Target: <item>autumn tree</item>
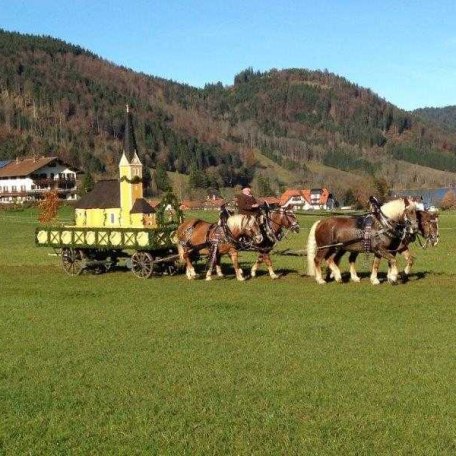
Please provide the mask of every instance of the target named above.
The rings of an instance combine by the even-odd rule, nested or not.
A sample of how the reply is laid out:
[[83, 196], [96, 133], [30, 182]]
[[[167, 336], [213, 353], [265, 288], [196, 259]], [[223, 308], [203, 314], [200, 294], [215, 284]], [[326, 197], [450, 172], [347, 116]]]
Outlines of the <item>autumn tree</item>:
[[44, 198], [39, 204], [39, 214], [38, 218], [39, 222], [43, 224], [51, 222], [57, 215], [58, 210], [60, 203], [58, 196], [57, 191], [54, 190], [46, 193]]
[[352, 189], [356, 201], [355, 205], [357, 209], [367, 208], [369, 205], [369, 197], [375, 194], [375, 190], [370, 179], [366, 179], [359, 182], [354, 185]]
[[376, 196], [381, 200], [383, 200], [388, 196], [390, 188], [388, 183], [386, 179], [384, 178], [374, 178], [374, 182], [373, 182], [375, 190], [376, 190]]
[[440, 208], [443, 210], [455, 209], [456, 207], [456, 195], [454, 191], [450, 190], [444, 195], [440, 203]]

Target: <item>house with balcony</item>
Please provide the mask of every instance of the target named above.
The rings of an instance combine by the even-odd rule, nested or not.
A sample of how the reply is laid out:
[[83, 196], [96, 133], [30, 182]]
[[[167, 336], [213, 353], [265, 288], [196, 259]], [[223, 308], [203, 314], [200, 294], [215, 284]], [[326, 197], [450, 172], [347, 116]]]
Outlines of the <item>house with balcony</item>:
[[330, 209], [328, 200], [332, 199], [328, 189], [324, 188], [315, 188], [313, 189], [291, 189], [287, 190], [281, 195], [280, 200], [281, 206], [296, 210], [307, 210]]
[[26, 157], [28, 158], [4, 161], [0, 161], [0, 203], [6, 203], [32, 201], [42, 199], [46, 193], [52, 190], [57, 191], [59, 198], [69, 200], [76, 199], [77, 187], [77, 175], [82, 172], [65, 163], [57, 157]]

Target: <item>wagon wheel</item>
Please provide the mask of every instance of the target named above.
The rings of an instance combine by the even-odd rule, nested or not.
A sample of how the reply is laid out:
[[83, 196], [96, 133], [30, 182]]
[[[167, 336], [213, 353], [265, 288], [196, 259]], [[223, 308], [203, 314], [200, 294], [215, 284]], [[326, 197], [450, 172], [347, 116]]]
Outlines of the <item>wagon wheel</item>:
[[131, 258], [131, 268], [134, 275], [140, 278], [148, 278], [152, 275], [153, 271], [153, 258], [151, 254], [147, 252], [139, 251], [133, 254]]
[[64, 248], [61, 255], [62, 263], [63, 268], [68, 275], [73, 276], [80, 275], [84, 268], [82, 254], [81, 250], [70, 248]]

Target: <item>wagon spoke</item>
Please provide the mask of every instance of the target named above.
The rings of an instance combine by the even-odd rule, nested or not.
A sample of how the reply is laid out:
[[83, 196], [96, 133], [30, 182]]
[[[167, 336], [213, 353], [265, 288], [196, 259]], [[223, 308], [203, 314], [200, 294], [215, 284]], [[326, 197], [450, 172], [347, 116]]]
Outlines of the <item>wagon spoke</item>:
[[134, 275], [140, 278], [148, 278], [152, 275], [153, 271], [153, 258], [151, 254], [147, 252], [138, 251], [134, 253], [131, 259], [132, 271]]
[[73, 276], [80, 275], [83, 269], [83, 260], [81, 251], [77, 249], [69, 248], [64, 248], [62, 251], [62, 264], [63, 268], [68, 275]]

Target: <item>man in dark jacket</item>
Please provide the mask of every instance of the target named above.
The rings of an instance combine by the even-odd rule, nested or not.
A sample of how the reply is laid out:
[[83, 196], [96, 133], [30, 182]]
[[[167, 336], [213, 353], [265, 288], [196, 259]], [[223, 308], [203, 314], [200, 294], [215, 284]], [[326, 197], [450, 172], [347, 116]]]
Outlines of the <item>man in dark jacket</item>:
[[259, 212], [259, 205], [257, 201], [252, 194], [251, 188], [247, 186], [242, 191], [242, 193], [236, 196], [237, 205], [239, 214], [248, 215], [257, 215]]

